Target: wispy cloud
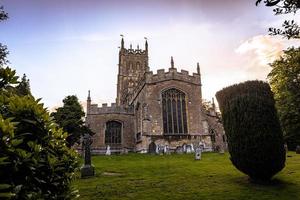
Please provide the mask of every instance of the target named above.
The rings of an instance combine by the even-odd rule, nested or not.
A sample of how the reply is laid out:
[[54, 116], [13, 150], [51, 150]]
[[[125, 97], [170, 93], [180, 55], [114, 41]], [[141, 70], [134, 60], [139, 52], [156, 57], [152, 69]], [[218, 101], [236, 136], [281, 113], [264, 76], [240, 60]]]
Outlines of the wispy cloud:
[[264, 66], [272, 62], [276, 59], [281, 55], [282, 55], [284, 47], [285, 47], [284, 40], [280, 38], [266, 35], [258, 35], [242, 43], [236, 50], [237, 53], [242, 54], [250, 54], [254, 55], [253, 59], [256, 59], [260, 65]]

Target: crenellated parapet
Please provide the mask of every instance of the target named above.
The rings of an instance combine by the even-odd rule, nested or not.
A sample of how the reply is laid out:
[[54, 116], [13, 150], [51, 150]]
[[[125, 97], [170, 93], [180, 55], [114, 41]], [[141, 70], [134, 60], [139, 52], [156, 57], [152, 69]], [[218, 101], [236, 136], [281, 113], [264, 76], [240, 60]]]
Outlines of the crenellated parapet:
[[193, 73], [191, 76], [188, 71], [185, 70], [177, 71], [177, 69], [173, 67], [169, 68], [167, 72], [165, 69], [161, 69], [157, 70], [157, 73], [155, 74], [151, 71], [145, 73], [143, 78], [139, 81], [136, 88], [135, 88], [131, 99], [133, 99], [137, 96], [144, 86], [146, 84], [153, 84], [165, 81], [175, 80], [178, 81], [186, 82], [190, 84], [193, 84], [201, 86], [201, 76], [198, 70], [198, 73]]
[[130, 107], [121, 106], [117, 106], [116, 103], [111, 103], [111, 104], [109, 107], [107, 103], [103, 103], [102, 106], [99, 107], [98, 104], [91, 104], [88, 113], [90, 115], [107, 114], [133, 114], [133, 109]]
[[155, 83], [170, 80], [177, 80], [187, 82], [194, 84], [201, 85], [201, 79], [200, 74], [196, 73], [193, 73], [191, 76], [188, 71], [184, 70], [181, 70], [179, 73], [176, 68], [169, 68], [168, 72], [163, 69], [161, 69], [157, 70], [157, 73], [155, 74], [154, 75], [152, 71], [146, 73], [146, 83]]
[[124, 49], [126, 48], [122, 49], [121, 53], [124, 55], [147, 55], [147, 51], [146, 50], [138, 49]]

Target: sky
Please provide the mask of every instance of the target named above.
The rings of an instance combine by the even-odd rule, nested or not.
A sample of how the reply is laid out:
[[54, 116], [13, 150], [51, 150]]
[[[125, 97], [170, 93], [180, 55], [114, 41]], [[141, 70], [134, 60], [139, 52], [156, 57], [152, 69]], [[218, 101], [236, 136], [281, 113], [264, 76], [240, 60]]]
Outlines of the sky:
[[120, 43], [120, 34], [124, 34], [125, 48], [132, 44], [134, 48], [139, 44], [140, 48], [144, 48], [144, 37], [148, 37], [149, 51], [149, 67], [155, 74], [158, 69], [166, 69], [170, 68], [170, 57], [173, 56], [176, 68], [188, 70], [191, 74], [196, 71], [197, 61], [201, 66], [203, 98], [209, 100], [213, 97], [217, 91], [229, 85], [247, 80], [265, 80], [270, 70], [269, 64], [282, 55], [282, 51], [290, 46], [299, 46], [300, 42], [295, 40], [287, 40], [280, 37], [269, 36], [267, 31], [270, 26], [279, 27], [285, 18], [300, 21], [300, 14], [285, 16], [273, 16], [272, 9], [261, 5], [255, 7], [255, 0], [106, 0], [0, 0], [1, 4], [9, 15], [9, 19], [0, 24], [0, 42], [8, 46], [10, 66], [16, 70], [20, 77], [24, 72], [30, 80], [31, 89], [34, 96], [41, 99], [50, 110], [62, 105], [62, 99], [68, 95], [77, 95], [83, 106], [90, 89], [93, 103], [114, 103], [116, 96], [118, 54]]

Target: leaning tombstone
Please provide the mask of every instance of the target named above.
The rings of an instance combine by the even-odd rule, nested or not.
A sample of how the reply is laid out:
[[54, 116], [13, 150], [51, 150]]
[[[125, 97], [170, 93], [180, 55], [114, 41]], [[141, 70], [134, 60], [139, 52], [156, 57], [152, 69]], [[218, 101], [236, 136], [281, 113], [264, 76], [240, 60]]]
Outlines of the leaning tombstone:
[[199, 147], [197, 147], [195, 151], [195, 160], [201, 160], [202, 149]]
[[111, 153], [110, 146], [108, 144], [107, 147], [105, 155], [111, 155]]
[[84, 134], [83, 139], [82, 146], [83, 144], [84, 154], [84, 164], [81, 168], [81, 178], [90, 177], [90, 176], [94, 176], [95, 174], [94, 166], [91, 163], [91, 151], [90, 147], [92, 143], [92, 139], [90, 135], [88, 134]]
[[297, 145], [296, 150], [296, 154], [300, 154], [300, 145]]

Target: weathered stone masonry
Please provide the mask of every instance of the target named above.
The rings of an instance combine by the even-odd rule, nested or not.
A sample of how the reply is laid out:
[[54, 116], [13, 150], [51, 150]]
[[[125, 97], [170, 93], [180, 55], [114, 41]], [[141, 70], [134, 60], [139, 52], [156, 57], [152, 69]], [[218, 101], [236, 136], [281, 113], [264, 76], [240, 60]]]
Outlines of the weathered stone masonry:
[[94, 141], [92, 146], [94, 153], [103, 153], [107, 145], [110, 145], [112, 152], [122, 152], [125, 148], [130, 151], [141, 152], [148, 152], [150, 143], [154, 143], [159, 146], [168, 146], [171, 151], [175, 151], [180, 146], [193, 144], [196, 147], [200, 142], [204, 143], [207, 151], [218, 150], [222, 150], [226, 148], [224, 132], [214, 106], [209, 110], [205, 110], [202, 104], [201, 77], [199, 64], [197, 64], [197, 72], [190, 75], [188, 71], [182, 70], [178, 72], [174, 65], [173, 57], [171, 60], [171, 66], [167, 72], [163, 69], [158, 70], [156, 74], [149, 70], [148, 61], [148, 42], [145, 43], [145, 50], [137, 49], [125, 49], [124, 42], [122, 38], [119, 56], [119, 68], [116, 103], [112, 103], [110, 107], [103, 103], [101, 108], [96, 104], [91, 104], [90, 93], [88, 96], [86, 122], [96, 134], [93, 137]]

